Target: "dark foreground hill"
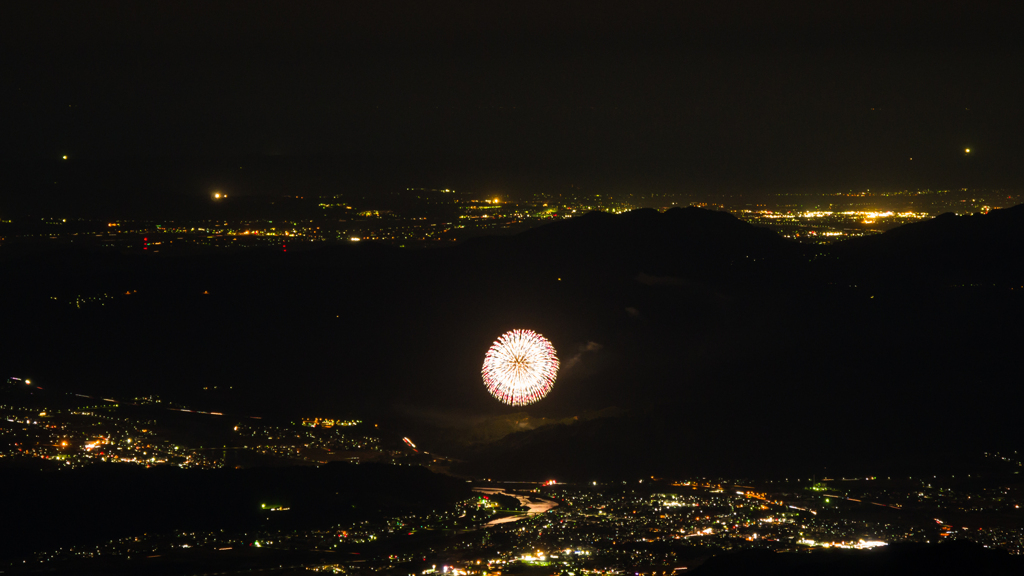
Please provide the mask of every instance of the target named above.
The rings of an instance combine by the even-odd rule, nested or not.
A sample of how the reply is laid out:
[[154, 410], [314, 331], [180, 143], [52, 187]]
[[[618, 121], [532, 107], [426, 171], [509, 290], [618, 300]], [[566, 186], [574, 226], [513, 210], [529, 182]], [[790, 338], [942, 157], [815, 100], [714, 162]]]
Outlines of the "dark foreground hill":
[[[906, 452], [944, 462], [953, 453], [996, 447], [1019, 438], [1017, 408], [1024, 399], [1016, 367], [1024, 309], [1024, 272], [1016, 262], [1024, 224], [1020, 207], [980, 216], [943, 217], [828, 249], [799, 245], [721, 213], [696, 208], [587, 215], [506, 238], [482, 238], [453, 248], [412, 252], [376, 245], [338, 246], [297, 254], [258, 252], [170, 259], [105, 253], [59, 252], [6, 262], [1, 305], [6, 327], [0, 338], [4, 370], [64, 389], [125, 395], [160, 394], [211, 409], [266, 414], [344, 416], [385, 421], [429, 450], [455, 452], [468, 460], [466, 473], [616, 475], [724, 470], [753, 474], [777, 467], [869, 466], [899, 460]], [[531, 416], [558, 422], [615, 405], [625, 416], [518, 432], [489, 447], [449, 441], [459, 431], [520, 410], [497, 404], [479, 382], [480, 363], [491, 341], [511, 328], [533, 328], [553, 341], [563, 364], [550, 396], [526, 409]], [[113, 295], [78, 307], [76, 296]]]
[[[643, 319], [625, 329], [636, 339], [616, 343], [615, 348], [628, 351], [631, 371], [618, 374], [625, 390], [648, 401], [630, 417], [518, 432], [488, 446], [479, 446], [463, 469], [489, 475], [575, 478], [687, 472], [734, 474], [828, 470], [869, 471], [949, 466], [986, 446], [1008, 446], [1020, 441], [1013, 404], [1022, 398], [1014, 383], [1014, 361], [1022, 341], [1016, 327], [1024, 317], [1024, 268], [1015, 263], [1024, 241], [1024, 209], [1018, 207], [982, 216], [947, 216], [809, 254], [786, 245], [761, 256], [772, 263], [743, 280], [729, 279], [709, 288], [710, 282], [726, 277], [721, 271], [704, 284], [689, 281], [685, 269], [658, 283], [661, 299], [636, 291]], [[807, 258], [802, 265], [793, 265], [794, 254]]]
[[[244, 531], [325, 528], [347, 521], [377, 520], [390, 514], [423, 513], [470, 496], [466, 482], [429, 472], [423, 468], [362, 464], [333, 463], [324, 466], [250, 469], [184, 470], [168, 467], [147, 468], [114, 464], [60, 472], [4, 471], [4, 485], [9, 497], [5, 501], [5, 518], [11, 519], [0, 528], [0, 559], [5, 560], [41, 549], [53, 549], [68, 545], [82, 546], [151, 532]], [[288, 508], [276, 514], [266, 508]]]

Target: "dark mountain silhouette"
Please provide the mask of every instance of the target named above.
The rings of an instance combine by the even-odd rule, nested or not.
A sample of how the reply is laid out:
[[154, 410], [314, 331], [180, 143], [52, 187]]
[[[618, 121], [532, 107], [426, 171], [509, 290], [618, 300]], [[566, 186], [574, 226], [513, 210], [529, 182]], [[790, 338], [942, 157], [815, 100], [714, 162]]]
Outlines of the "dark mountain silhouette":
[[[896, 461], [907, 450], [944, 462], [949, 454], [1017, 439], [1015, 406], [1023, 399], [1013, 364], [1020, 342], [1015, 331], [1024, 317], [1018, 253], [1024, 209], [1017, 207], [980, 216], [944, 217], [828, 248], [795, 244], [726, 214], [694, 208], [585, 215], [508, 237], [480, 238], [447, 249], [408, 251], [366, 243], [287, 254], [260, 250], [176, 258], [65, 250], [8, 258], [1, 293], [6, 329], [0, 339], [6, 370], [61, 389], [129, 396], [156, 393], [211, 409], [267, 414], [352, 416], [386, 422], [430, 451], [453, 450], [468, 458], [467, 473], [488, 473], [520, 465], [519, 476], [610, 473], [608, 462], [622, 462], [615, 474], [728, 470], [754, 474], [768, 466], [863, 466]], [[511, 327], [536, 329], [553, 341], [563, 365], [551, 395], [526, 409], [531, 417], [560, 421], [615, 405], [625, 416], [514, 433], [470, 453], [450, 436], [486, 419], [518, 412], [491, 399], [478, 379], [482, 358], [493, 339]], [[109, 295], [99, 304], [72, 305], [77, 296]], [[936, 437], [938, 422], [948, 431]]]
[[1024, 268], [1013, 264], [1024, 248], [1024, 204], [981, 214], [959, 216], [951, 213], [945, 213], [933, 219], [902, 226], [880, 235], [853, 239], [836, 245], [834, 253], [850, 260], [844, 266], [850, 271], [880, 284], [902, 282], [945, 287], [950, 284], [1024, 284]]
[[988, 213], [959, 216], [952, 213], [945, 213], [935, 218], [898, 227], [880, 235], [852, 239], [836, 246], [844, 249], [906, 251], [911, 250], [944, 249], [973, 250], [992, 249], [1001, 244], [1004, 249], [1019, 247], [1024, 238], [1020, 225], [1024, 219], [1024, 204], [1008, 208], [995, 210]]
[[520, 262], [519, 269], [563, 270], [587, 274], [624, 275], [627, 279], [638, 272], [653, 275], [681, 274], [690, 280], [713, 280], [719, 282], [740, 279], [765, 268], [765, 258], [777, 266], [785, 266], [802, 254], [804, 247], [788, 242], [769, 230], [752, 226], [726, 213], [690, 207], [671, 209], [663, 213], [650, 209], [640, 209], [618, 215], [594, 211], [582, 216], [531, 229], [511, 237], [473, 239], [457, 249], [488, 259], [496, 256], [516, 259]]

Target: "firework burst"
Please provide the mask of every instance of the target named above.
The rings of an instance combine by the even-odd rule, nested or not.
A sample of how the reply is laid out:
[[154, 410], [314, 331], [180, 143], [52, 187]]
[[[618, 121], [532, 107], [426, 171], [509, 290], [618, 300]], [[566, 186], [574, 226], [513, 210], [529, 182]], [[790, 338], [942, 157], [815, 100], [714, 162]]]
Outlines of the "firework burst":
[[520, 330], [516, 329], [505, 333], [497, 339], [486, 354], [482, 370], [483, 381], [489, 392], [496, 398], [509, 405], [520, 406], [531, 404], [541, 399], [549, 393], [555, 380], [559, 364], [555, 350], [550, 342], [541, 335], [530, 330]]

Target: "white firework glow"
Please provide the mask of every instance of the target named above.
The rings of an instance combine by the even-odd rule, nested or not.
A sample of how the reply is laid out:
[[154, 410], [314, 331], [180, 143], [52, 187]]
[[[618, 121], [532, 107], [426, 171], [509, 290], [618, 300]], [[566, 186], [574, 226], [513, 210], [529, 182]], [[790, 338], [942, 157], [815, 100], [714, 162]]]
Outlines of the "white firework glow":
[[550, 342], [541, 335], [530, 330], [520, 330], [516, 329], [505, 333], [497, 339], [486, 354], [482, 370], [483, 381], [489, 392], [496, 398], [509, 405], [520, 406], [531, 404], [541, 399], [549, 393], [555, 380], [559, 364], [555, 350]]

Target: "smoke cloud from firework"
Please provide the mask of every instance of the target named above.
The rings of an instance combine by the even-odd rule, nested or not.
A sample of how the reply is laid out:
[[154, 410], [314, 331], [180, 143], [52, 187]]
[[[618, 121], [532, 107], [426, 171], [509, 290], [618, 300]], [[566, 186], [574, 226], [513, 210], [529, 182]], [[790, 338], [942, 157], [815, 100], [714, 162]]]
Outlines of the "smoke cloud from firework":
[[604, 347], [600, 344], [589, 340], [585, 345], [581, 345], [578, 352], [570, 358], [564, 365], [564, 370], [570, 370], [581, 362], [584, 354], [590, 352], [596, 352]]

